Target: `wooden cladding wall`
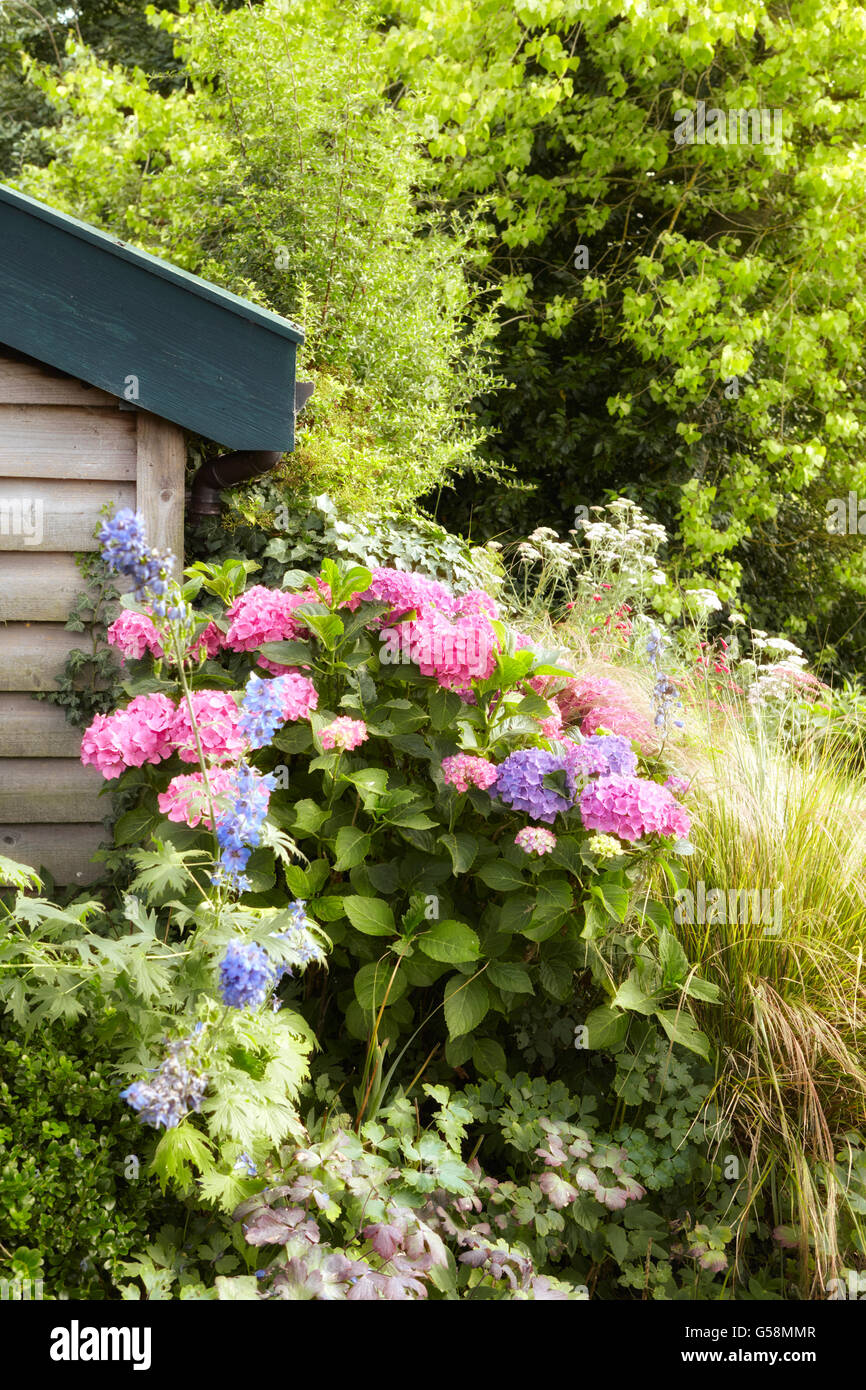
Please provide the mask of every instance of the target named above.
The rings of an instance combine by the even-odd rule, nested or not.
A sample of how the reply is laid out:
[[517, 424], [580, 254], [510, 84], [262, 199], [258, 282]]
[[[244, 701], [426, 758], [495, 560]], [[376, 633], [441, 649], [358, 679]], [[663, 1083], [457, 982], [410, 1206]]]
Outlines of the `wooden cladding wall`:
[[0, 346], [0, 854], [50, 871], [59, 883], [85, 883], [96, 874], [89, 860], [103, 837], [102, 818], [109, 808], [101, 775], [79, 763], [80, 735], [58, 707], [33, 699], [33, 692], [53, 690], [69, 650], [86, 644], [86, 636], [65, 630], [67, 614], [82, 586], [73, 552], [95, 550], [94, 532], [105, 502], [137, 508], [144, 516], [151, 543], [182, 558], [185, 446], [179, 427]]

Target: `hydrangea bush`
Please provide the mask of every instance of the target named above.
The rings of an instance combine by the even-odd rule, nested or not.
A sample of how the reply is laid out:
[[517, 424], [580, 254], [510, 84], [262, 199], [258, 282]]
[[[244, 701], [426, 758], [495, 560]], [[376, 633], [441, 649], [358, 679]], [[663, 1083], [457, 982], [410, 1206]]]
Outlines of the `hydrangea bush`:
[[[457, 594], [429, 575], [325, 561], [318, 576], [290, 572], [284, 590], [249, 582], [251, 562], [192, 565], [182, 586], [170, 577], [170, 559], [149, 549], [139, 516], [121, 511], [101, 529], [105, 558], [133, 584], [110, 638], [123, 656], [126, 705], [96, 717], [82, 739], [82, 759], [137, 802], [117, 822], [116, 837], [135, 867], [119, 942], [92, 931], [86, 948], [99, 969], [75, 997], [74, 1012], [91, 988], [126, 1015], [124, 1097], [145, 1124], [162, 1133], [154, 1162], [163, 1179], [188, 1185], [195, 1171], [201, 1194], [227, 1208], [257, 1187], [256, 1173], [275, 1145], [300, 1132], [296, 1101], [315, 1034], [328, 1016], [340, 1021], [329, 1049], [353, 1084], [358, 1123], [376, 1118], [402, 1058], [435, 1056], [449, 1068], [488, 1076], [506, 1068], [526, 1009], [538, 996], [581, 1011], [572, 1025], [588, 1052], [621, 1048], [633, 1017], [654, 1015], [671, 1040], [706, 1056], [706, 1042], [689, 1015], [688, 996], [712, 1000], [712, 987], [694, 979], [647, 887], [651, 870], [678, 881], [690, 820], [653, 751], [664, 741], [652, 727], [630, 726], [628, 702], [613, 682], [580, 680], [555, 652], [540, 651], [504, 620], [493, 597], [479, 588]], [[84, 903], [50, 934], [48, 905], [25, 898], [17, 911], [16, 959], [52, 962], [46, 995], [24, 984], [14, 1002], [23, 1021], [54, 998], [93, 906]]]

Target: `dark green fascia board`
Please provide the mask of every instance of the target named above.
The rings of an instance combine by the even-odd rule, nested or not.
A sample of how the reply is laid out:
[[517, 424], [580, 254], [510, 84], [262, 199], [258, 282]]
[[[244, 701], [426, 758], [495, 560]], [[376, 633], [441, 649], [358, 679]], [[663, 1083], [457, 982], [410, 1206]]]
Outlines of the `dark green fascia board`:
[[0, 183], [0, 342], [233, 450], [289, 450], [293, 448], [296, 353], [305, 336], [297, 325]]

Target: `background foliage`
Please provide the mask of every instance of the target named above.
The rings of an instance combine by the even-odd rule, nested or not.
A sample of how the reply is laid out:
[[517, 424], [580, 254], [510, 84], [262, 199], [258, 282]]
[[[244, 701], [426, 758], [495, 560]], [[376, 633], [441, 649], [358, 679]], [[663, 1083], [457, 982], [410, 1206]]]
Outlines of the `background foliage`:
[[227, 12], [207, 4], [154, 18], [183, 65], [183, 85], [168, 84], [138, 66], [111, 65], [71, 35], [62, 64], [26, 65], [30, 83], [52, 105], [56, 120], [41, 136], [50, 163], [18, 168], [15, 182], [24, 191], [115, 233], [150, 251], [302, 323], [308, 338], [304, 366], [317, 384], [304, 431], [283, 475], [292, 488], [331, 489], [357, 502], [407, 502], [470, 464], [479, 435], [467, 412], [468, 402], [492, 379], [486, 365], [487, 318], [475, 308], [465, 271], [473, 259], [464, 229], [414, 200], [426, 166], [410, 120], [383, 100], [367, 9], [307, 2], [290, 6], [274, 2]]
[[[401, 80], [401, 104], [423, 126], [442, 192], [462, 211], [482, 207], [488, 242], [482, 280], [503, 297], [498, 342], [510, 391], [485, 397], [483, 418], [495, 431], [491, 445], [530, 493], [465, 487], [445, 516], [487, 534], [540, 522], [565, 530], [576, 505], [597, 503], [609, 489], [630, 494], [676, 533], [685, 578], [700, 568], [728, 591], [741, 578], [757, 625], [806, 635], [812, 650], [828, 642], [849, 662], [861, 655], [863, 638], [851, 628], [862, 613], [863, 567], [860, 539], [827, 537], [824, 501], [863, 488], [863, 244], [859, 224], [864, 189], [862, 77], [866, 55], [864, 10], [843, 0], [814, 0], [780, 5], [726, 0], [637, 6], [626, 0], [541, 0], [533, 5], [394, 0], [386, 46], [389, 67]], [[779, 145], [675, 143], [675, 114], [699, 101], [723, 110], [759, 108], [778, 113], [784, 131]], [[577, 268], [578, 245], [587, 248], [588, 269]]]

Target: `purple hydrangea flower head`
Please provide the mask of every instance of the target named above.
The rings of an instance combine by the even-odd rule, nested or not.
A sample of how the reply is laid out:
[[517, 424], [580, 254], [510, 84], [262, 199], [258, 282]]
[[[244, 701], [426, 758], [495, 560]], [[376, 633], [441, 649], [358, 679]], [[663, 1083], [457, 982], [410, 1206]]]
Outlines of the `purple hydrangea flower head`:
[[229, 943], [220, 966], [220, 989], [224, 1003], [235, 1008], [256, 1007], [263, 1003], [271, 989], [274, 977], [274, 967], [263, 947], [254, 942], [237, 940]]
[[[496, 783], [491, 790], [508, 805], [529, 814], [533, 820], [552, 823], [559, 812], [567, 811], [574, 803], [576, 777], [564, 758], [542, 749], [523, 749], [512, 753], [498, 766]], [[544, 785], [544, 776], [558, 771], [565, 771], [568, 796], [563, 796]]]
[[616, 775], [629, 776], [637, 772], [637, 758], [628, 740], [620, 735], [598, 735], [592, 734], [579, 745], [567, 744], [565, 756], [572, 770], [587, 775]]
[[632, 843], [646, 835], [658, 834], [667, 837], [686, 838], [691, 824], [690, 816], [665, 787], [651, 780], [628, 776], [605, 776], [589, 782], [580, 795], [580, 808], [584, 827], [615, 835]]

